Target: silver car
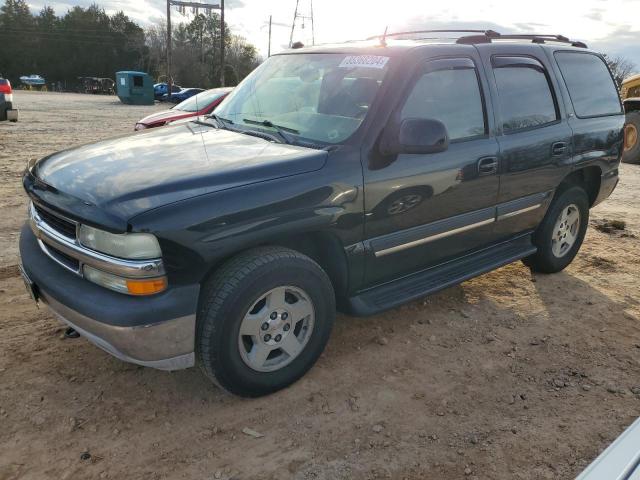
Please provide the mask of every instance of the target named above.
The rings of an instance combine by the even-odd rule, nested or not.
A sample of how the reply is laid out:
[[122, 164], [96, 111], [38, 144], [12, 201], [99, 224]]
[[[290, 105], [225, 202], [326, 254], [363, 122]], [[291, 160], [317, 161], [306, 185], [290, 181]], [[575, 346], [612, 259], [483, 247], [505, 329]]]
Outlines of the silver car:
[[576, 480], [640, 480], [640, 419], [638, 419], [613, 442], [607, 449], [603, 451], [591, 465], [583, 472], [578, 476]]

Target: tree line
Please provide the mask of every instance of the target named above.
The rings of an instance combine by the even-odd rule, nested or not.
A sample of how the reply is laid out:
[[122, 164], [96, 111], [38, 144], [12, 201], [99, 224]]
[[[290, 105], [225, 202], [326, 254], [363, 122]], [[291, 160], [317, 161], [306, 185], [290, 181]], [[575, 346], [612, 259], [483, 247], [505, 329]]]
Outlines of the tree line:
[[[70, 91], [80, 84], [79, 77], [97, 77], [114, 78], [117, 70], [142, 70], [157, 78], [166, 73], [166, 26], [162, 24], [152, 25], [145, 30], [133, 21], [122, 11], [109, 15], [97, 3], [87, 8], [76, 6], [59, 17], [51, 7], [45, 7], [36, 14], [32, 14], [26, 0], [5, 0], [0, 13], [0, 73], [16, 86], [20, 84], [19, 76], [37, 74], [44, 77], [48, 84], [59, 82]], [[220, 74], [220, 16], [215, 13], [210, 15], [198, 14], [187, 24], [177, 24], [172, 33], [172, 75], [174, 82], [184, 86], [207, 88], [219, 86]], [[225, 77], [227, 85], [235, 85], [260, 63], [260, 58], [255, 47], [233, 33], [225, 21]]]

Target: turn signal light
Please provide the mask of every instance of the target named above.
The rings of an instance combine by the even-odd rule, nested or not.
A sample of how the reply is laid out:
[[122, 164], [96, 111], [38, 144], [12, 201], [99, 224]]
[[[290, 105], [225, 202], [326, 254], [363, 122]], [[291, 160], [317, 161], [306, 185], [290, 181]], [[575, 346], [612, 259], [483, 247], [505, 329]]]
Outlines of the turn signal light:
[[166, 277], [160, 277], [160, 278], [141, 280], [133, 280], [127, 279], [126, 282], [128, 292], [133, 295], [150, 295], [161, 292], [166, 289], [167, 285]]

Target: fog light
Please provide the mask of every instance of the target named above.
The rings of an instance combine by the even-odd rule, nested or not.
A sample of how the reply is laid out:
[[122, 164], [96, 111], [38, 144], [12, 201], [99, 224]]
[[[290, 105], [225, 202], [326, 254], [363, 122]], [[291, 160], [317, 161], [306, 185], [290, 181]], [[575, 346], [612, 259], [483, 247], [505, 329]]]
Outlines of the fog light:
[[104, 287], [118, 292], [133, 295], [150, 295], [158, 293], [166, 289], [167, 285], [166, 277], [160, 277], [148, 279], [128, 279], [111, 274], [94, 268], [87, 265], [83, 267], [84, 276], [87, 280]]

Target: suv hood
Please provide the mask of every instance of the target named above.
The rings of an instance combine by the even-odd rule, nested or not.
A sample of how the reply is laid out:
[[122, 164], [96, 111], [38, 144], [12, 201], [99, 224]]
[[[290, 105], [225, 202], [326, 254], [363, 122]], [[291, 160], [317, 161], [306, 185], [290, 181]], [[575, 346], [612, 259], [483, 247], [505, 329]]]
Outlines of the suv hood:
[[192, 123], [187, 123], [115, 138], [66, 150], [41, 159], [25, 174], [24, 185], [31, 196], [70, 216], [117, 231], [126, 229], [128, 219], [142, 212], [191, 197], [249, 184], [322, 169], [328, 155], [326, 151], [276, 143], [252, 136]]

